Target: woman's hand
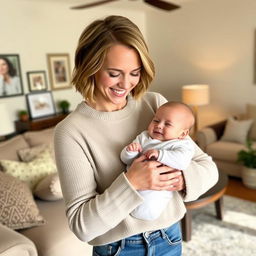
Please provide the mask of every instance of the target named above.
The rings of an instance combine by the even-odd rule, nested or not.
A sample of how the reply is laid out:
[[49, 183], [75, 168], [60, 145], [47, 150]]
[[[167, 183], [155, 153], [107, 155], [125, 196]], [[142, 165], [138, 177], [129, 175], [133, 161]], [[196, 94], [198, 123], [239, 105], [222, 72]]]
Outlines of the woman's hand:
[[179, 191], [185, 189], [185, 184], [183, 176], [181, 171], [172, 168], [167, 166], [164, 166], [160, 163], [156, 161], [146, 161], [147, 159], [145, 155], [142, 155], [134, 161], [128, 170], [125, 175], [129, 181], [136, 190], [158, 190]]

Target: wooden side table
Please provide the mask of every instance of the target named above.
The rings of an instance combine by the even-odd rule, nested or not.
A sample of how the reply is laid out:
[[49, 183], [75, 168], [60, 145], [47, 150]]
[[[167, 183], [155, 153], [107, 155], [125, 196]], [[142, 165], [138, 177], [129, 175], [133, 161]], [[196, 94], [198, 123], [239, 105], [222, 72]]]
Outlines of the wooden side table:
[[197, 209], [205, 206], [213, 202], [215, 203], [216, 215], [217, 219], [223, 220], [223, 196], [226, 190], [228, 182], [228, 176], [223, 172], [219, 172], [219, 179], [216, 185], [209, 190], [204, 194], [197, 199], [197, 200], [185, 203], [185, 205], [187, 209], [187, 211], [185, 215], [181, 221], [182, 232], [183, 238], [184, 241], [188, 241], [191, 240], [192, 228], [192, 211], [193, 209]]
[[16, 132], [18, 133], [22, 133], [28, 131], [35, 131], [45, 129], [54, 126], [59, 122], [65, 118], [68, 114], [58, 114], [54, 115], [41, 118], [25, 121], [19, 121], [21, 120], [15, 121]]

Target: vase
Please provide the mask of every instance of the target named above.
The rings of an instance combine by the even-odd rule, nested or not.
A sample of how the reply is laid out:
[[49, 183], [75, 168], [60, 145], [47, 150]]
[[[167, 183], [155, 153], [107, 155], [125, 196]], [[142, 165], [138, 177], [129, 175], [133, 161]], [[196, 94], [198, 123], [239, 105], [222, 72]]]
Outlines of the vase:
[[256, 169], [254, 168], [249, 168], [244, 166], [242, 169], [242, 179], [245, 186], [252, 189], [256, 189]]

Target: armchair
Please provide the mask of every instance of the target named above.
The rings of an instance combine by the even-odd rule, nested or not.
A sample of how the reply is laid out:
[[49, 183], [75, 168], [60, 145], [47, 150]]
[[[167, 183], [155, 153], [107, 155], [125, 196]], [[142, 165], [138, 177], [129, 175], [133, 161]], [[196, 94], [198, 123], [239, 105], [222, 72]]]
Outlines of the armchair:
[[[237, 142], [222, 140], [220, 139], [223, 135], [227, 122], [227, 120], [224, 120], [209, 126], [202, 129], [197, 132], [197, 142], [200, 148], [211, 156], [215, 162], [220, 171], [224, 172], [231, 176], [241, 177], [242, 165], [237, 162], [237, 154], [241, 149], [245, 149], [245, 145], [241, 143]], [[256, 141], [253, 141], [254, 145], [256, 145]]]

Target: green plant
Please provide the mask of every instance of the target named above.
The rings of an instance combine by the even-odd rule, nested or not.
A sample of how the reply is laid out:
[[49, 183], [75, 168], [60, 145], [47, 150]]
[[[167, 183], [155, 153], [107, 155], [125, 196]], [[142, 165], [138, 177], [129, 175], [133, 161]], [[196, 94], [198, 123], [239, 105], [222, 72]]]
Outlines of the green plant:
[[60, 101], [59, 101], [58, 105], [60, 109], [64, 112], [68, 112], [68, 111], [70, 104], [67, 100], [62, 100]]
[[238, 161], [242, 163], [245, 166], [249, 168], [256, 168], [256, 148], [255, 150], [252, 146], [252, 142], [251, 140], [247, 140], [246, 144], [247, 150], [240, 150], [238, 153]]
[[28, 111], [26, 110], [20, 110], [18, 113], [19, 116], [28, 115]]

